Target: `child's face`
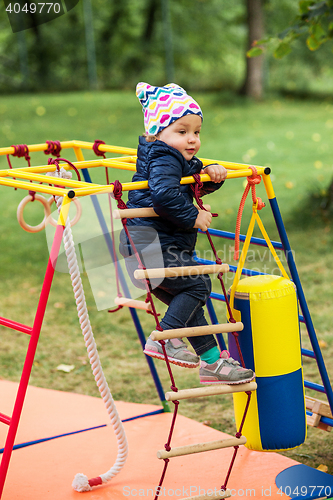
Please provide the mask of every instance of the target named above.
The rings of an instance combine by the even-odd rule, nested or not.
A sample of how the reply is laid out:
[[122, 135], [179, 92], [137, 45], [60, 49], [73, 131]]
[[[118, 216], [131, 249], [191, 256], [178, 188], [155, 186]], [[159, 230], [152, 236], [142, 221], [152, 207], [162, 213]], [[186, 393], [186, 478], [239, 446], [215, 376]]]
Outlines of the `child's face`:
[[191, 160], [198, 151], [201, 144], [199, 136], [200, 133], [202, 120], [200, 116], [192, 114], [189, 114], [177, 120], [161, 131], [158, 135], [158, 139], [175, 148], [182, 154], [187, 161]]

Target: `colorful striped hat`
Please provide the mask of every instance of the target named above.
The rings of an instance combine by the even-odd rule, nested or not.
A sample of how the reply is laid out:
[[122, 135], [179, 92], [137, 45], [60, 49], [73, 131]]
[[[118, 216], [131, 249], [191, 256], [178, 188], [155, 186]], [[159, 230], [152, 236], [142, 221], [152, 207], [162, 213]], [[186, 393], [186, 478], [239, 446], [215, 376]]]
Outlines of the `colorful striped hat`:
[[173, 83], [168, 84], [162, 87], [155, 87], [143, 82], [139, 82], [136, 88], [136, 94], [143, 108], [145, 130], [147, 134], [155, 135], [178, 119], [186, 115], [191, 114], [199, 115], [203, 119], [203, 115], [199, 105], [192, 97], [188, 95], [184, 89]]

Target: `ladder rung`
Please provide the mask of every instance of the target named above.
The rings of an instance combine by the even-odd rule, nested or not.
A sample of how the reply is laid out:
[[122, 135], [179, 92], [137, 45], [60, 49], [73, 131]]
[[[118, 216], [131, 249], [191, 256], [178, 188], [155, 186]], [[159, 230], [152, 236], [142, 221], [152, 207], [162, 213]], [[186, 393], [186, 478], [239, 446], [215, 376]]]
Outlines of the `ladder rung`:
[[151, 335], [152, 340], [162, 340], [174, 338], [190, 337], [204, 335], [223, 333], [235, 332], [242, 331], [244, 327], [242, 322], [237, 322], [235, 323], [230, 323], [211, 325], [207, 325], [195, 327], [189, 327], [183, 328], [171, 329], [160, 331], [154, 330]]
[[140, 309], [148, 311], [152, 311], [152, 308], [150, 303], [148, 302], [137, 300], [130, 298], [120, 297], [116, 297], [114, 300], [115, 304], [133, 308]]
[[158, 217], [158, 215], [154, 210], [152, 207], [143, 207], [145, 208], [123, 209], [117, 209], [113, 211], [113, 217], [116, 219], [128, 218], [145, 217]]
[[7, 415], [0, 413], [0, 422], [4, 423], [8, 425], [10, 425], [11, 421], [11, 417], [8, 417]]
[[306, 408], [312, 412], [321, 416], [322, 416], [333, 419], [332, 413], [329, 406], [328, 402], [327, 402], [320, 400], [307, 396], [305, 396]]
[[[116, 219], [129, 218], [152, 217], [158, 217], [158, 215], [155, 211], [153, 207], [142, 207], [144, 208], [122, 209], [117, 209], [113, 211], [113, 217]], [[210, 205], [205, 205], [204, 203], [204, 208], [208, 211], [212, 210], [211, 209]], [[195, 207], [198, 208], [199, 210], [199, 207]]]
[[221, 394], [229, 394], [233, 393], [242, 392], [252, 391], [256, 390], [257, 386], [256, 382], [247, 382], [249, 383], [233, 384], [235, 385], [221, 384], [212, 385], [205, 387], [201, 387], [197, 388], [180, 390], [177, 392], [169, 392], [165, 393], [166, 400], [171, 401], [201, 397], [216, 395]]
[[158, 278], [184, 276], [193, 276], [206, 274], [223, 273], [229, 271], [229, 266], [226, 264], [214, 264], [210, 265], [186, 266], [176, 267], [160, 268], [142, 269], [138, 269], [134, 271], [134, 275], [135, 279], [143, 279], [147, 278], [151, 279]]
[[[212, 490], [207, 489], [207, 494], [189, 497], [184, 498], [181, 500], [215, 500], [222, 499], [231, 497], [231, 492], [229, 489], [216, 491], [216, 487], [215, 490], [211, 489]], [[213, 494], [209, 494], [208, 491], [213, 491]]]
[[161, 459], [165, 459], [180, 456], [220, 449], [225, 448], [233, 447], [245, 444], [247, 440], [245, 436], [242, 436], [239, 438], [234, 437], [226, 439], [211, 441], [210, 442], [193, 444], [185, 446], [177, 447], [173, 448], [169, 451], [163, 450], [159, 450], [157, 453], [157, 458]]

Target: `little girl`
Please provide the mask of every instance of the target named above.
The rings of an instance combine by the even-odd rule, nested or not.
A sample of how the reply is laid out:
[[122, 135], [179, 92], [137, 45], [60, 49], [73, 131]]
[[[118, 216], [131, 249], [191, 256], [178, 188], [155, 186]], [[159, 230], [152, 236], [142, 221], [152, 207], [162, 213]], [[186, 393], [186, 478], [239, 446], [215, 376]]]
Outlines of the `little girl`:
[[[143, 108], [144, 116], [145, 134], [139, 138], [137, 157], [137, 170], [131, 181], [148, 181], [149, 189], [130, 191], [127, 204], [128, 208], [153, 207], [159, 217], [152, 217], [128, 219], [127, 225], [134, 243], [141, 256], [144, 257], [144, 248], [149, 248], [149, 258], [144, 258], [146, 267], [173, 267], [198, 265], [193, 256], [198, 228], [205, 231], [210, 227], [212, 217], [211, 213], [197, 208], [193, 203], [193, 196], [190, 185], [180, 185], [180, 178], [198, 173], [206, 173], [211, 177], [211, 182], [205, 182], [200, 195], [208, 194], [221, 187], [228, 173], [223, 166], [215, 164], [204, 167], [202, 162], [195, 156], [200, 148], [200, 133], [203, 116], [198, 103], [176, 84], [169, 84], [163, 87], [156, 87], [140, 82], [136, 89], [136, 94]], [[199, 374], [201, 383], [219, 383], [236, 384], [253, 380], [254, 374], [252, 370], [244, 369], [230, 357], [227, 351], [220, 352], [213, 334], [188, 338], [196, 354], [189, 351], [185, 343], [180, 339], [170, 339], [165, 345], [168, 358], [171, 363], [187, 367], [197, 367], [201, 363]], [[211, 282], [208, 275], [194, 275], [174, 278], [165, 278], [156, 284], [152, 283], [152, 293], [160, 300], [169, 306], [160, 324], [163, 330], [207, 325], [203, 308], [211, 292]], [[142, 284], [132, 276], [137, 263], [126, 234], [122, 231], [120, 248], [132, 280], [139, 288], [143, 288]], [[149, 337], [145, 346], [144, 353], [155, 358], [164, 359], [161, 345]], [[162, 254], [161, 265], [154, 265], [154, 258], [158, 253], [156, 249], [156, 240]]]

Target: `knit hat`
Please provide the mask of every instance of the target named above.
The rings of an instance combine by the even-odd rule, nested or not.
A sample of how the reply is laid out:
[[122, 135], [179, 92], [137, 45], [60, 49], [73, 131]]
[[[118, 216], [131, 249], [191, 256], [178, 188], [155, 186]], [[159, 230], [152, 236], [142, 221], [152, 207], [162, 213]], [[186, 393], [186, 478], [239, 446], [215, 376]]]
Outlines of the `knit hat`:
[[199, 105], [192, 97], [188, 95], [184, 89], [173, 83], [168, 84], [162, 87], [155, 87], [141, 81], [136, 88], [136, 94], [143, 108], [145, 131], [149, 134], [156, 135], [175, 121], [184, 116], [190, 114], [198, 115], [203, 119], [203, 115]]

